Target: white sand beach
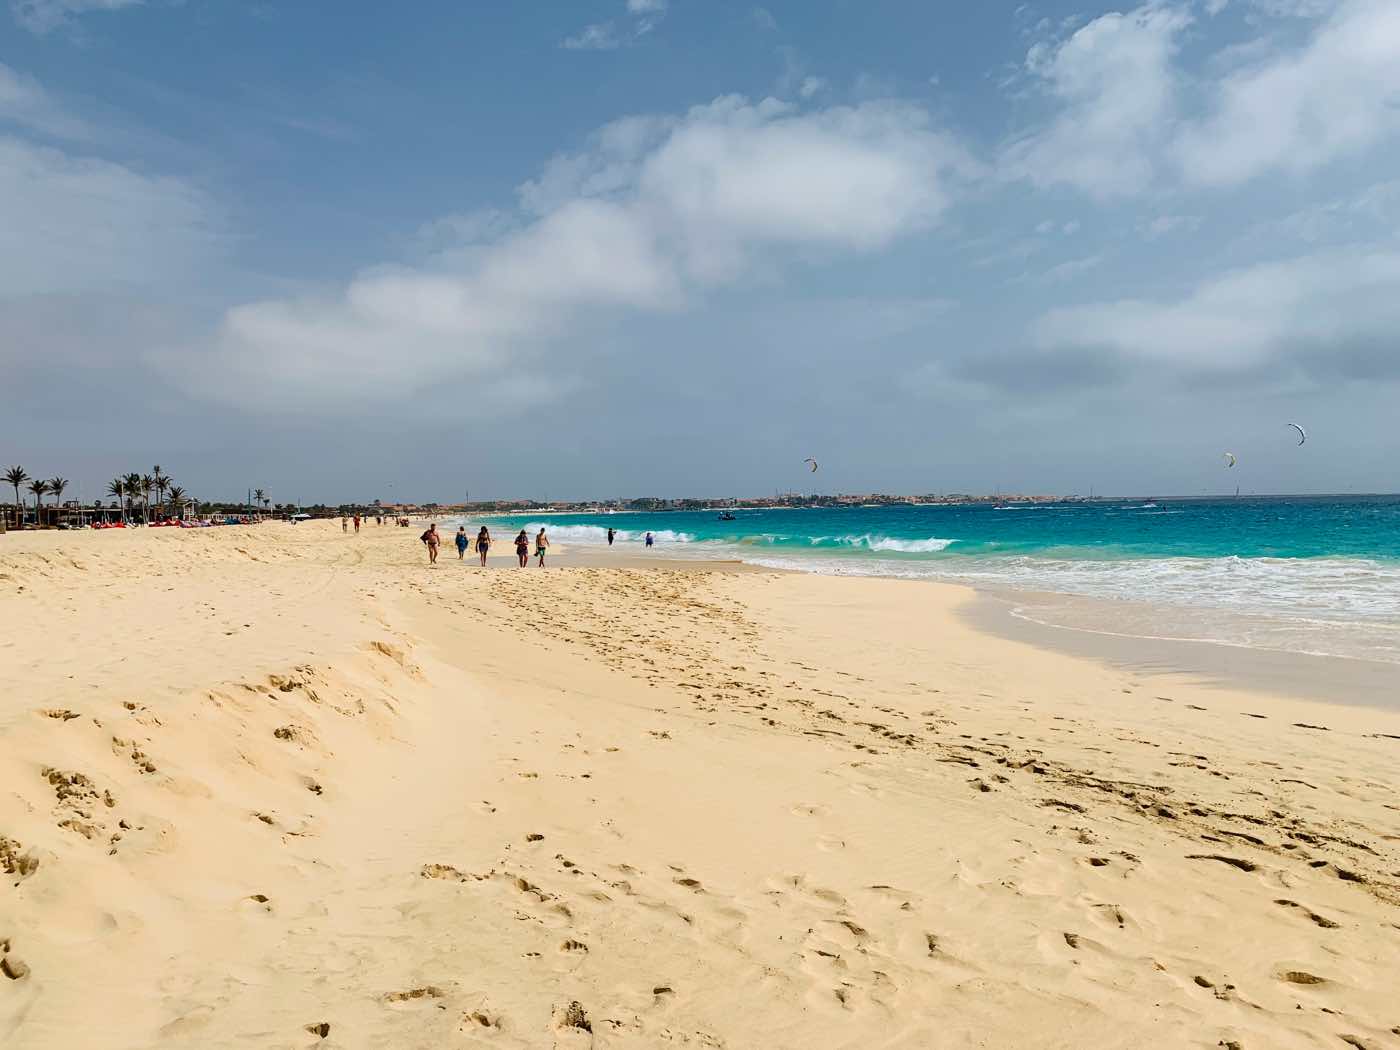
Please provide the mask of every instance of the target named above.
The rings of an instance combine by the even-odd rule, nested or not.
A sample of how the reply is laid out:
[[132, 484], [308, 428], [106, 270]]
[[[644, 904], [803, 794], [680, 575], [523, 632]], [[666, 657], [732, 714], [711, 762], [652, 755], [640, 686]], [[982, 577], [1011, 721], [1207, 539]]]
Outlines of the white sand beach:
[[504, 542], [485, 571], [447, 547], [429, 570], [415, 531], [376, 526], [345, 536], [338, 523], [9, 535], [0, 540], [0, 669], [0, 1043], [8, 1049], [301, 1047], [1077, 1047], [1385, 1048], [1400, 1045], [1400, 713], [1346, 701], [1331, 704], [1120, 668], [980, 632], [961, 615], [973, 592], [946, 585], [574, 558], [556, 550], [553, 568], [518, 570]]

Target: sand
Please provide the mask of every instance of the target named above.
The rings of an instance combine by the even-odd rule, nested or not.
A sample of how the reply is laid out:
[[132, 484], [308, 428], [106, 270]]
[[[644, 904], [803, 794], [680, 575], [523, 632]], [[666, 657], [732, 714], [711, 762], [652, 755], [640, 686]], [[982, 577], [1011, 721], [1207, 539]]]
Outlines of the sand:
[[972, 593], [929, 583], [729, 571], [556, 551], [559, 568], [515, 570], [506, 544], [485, 571], [447, 549], [430, 571], [414, 529], [271, 523], [250, 528], [9, 535], [0, 540], [0, 668], [0, 1044], [7, 1048], [336, 1047], [1390, 1047], [1400, 1045], [1400, 714], [1368, 706], [1318, 703], [1113, 666], [977, 631], [963, 615]]

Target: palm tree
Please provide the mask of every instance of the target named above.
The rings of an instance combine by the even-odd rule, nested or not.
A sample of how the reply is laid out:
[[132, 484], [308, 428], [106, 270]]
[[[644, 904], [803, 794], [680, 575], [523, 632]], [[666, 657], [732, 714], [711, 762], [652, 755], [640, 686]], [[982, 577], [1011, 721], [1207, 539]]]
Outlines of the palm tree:
[[20, 466], [11, 466], [5, 474], [5, 481], [14, 487], [16, 512], [22, 516], [22, 507], [20, 493], [20, 486], [30, 478], [26, 470]]
[[154, 465], [152, 475], [152, 480], [156, 493], [158, 501], [163, 509], [164, 501], [164, 495], [171, 482], [170, 478], [164, 475], [159, 465]]
[[151, 518], [150, 507], [152, 502], [151, 495], [154, 488], [154, 480], [151, 475], [147, 474], [141, 476], [141, 484], [143, 495], [143, 503], [146, 508], [146, 517], [148, 524]]
[[133, 510], [137, 495], [140, 493], [142, 480], [140, 474], [136, 472], [131, 472], [124, 476], [124, 486], [126, 497], [127, 506]]
[[254, 490], [253, 495], [253, 499], [256, 505], [262, 506], [267, 502], [264, 490], [259, 488]]
[[122, 518], [125, 519], [124, 503], [125, 483], [125, 478], [120, 475], [111, 481], [107, 488], [107, 493], [115, 498], [117, 509], [122, 512]]
[[55, 499], [55, 506], [59, 505], [61, 501], [63, 493], [69, 484], [68, 480], [61, 477], [56, 477], [49, 480], [48, 485], [50, 493], [54, 495]]
[[50, 486], [47, 480], [39, 479], [35, 479], [30, 481], [28, 488], [30, 492], [34, 495], [36, 502], [36, 526], [41, 523], [41, 504], [42, 498], [49, 490]]
[[183, 505], [186, 498], [186, 494], [184, 489], [177, 485], [171, 485], [168, 494], [172, 510], [178, 510], [181, 512], [180, 516], [183, 517]]

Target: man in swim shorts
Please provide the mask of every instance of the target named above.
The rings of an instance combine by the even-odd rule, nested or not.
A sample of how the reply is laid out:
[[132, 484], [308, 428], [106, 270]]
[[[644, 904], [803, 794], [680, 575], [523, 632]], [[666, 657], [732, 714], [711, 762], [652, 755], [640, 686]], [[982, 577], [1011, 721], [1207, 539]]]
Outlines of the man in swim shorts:
[[549, 542], [545, 534], [545, 530], [542, 526], [535, 539], [535, 552], [537, 556], [539, 566], [543, 567], [545, 563], [545, 557]]
[[434, 522], [429, 528], [420, 538], [428, 550], [430, 566], [436, 564], [440, 542], [440, 536], [437, 530], [437, 526]]

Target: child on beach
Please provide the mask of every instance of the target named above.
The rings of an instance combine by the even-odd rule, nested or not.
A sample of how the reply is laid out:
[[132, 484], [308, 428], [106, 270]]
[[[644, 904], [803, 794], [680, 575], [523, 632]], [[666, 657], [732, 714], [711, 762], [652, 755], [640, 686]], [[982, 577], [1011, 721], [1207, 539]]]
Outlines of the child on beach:
[[435, 565], [437, 561], [438, 551], [440, 543], [440, 536], [437, 530], [437, 526], [434, 522], [429, 528], [420, 538], [427, 548], [428, 552], [430, 565]]
[[491, 543], [491, 539], [487, 527], [483, 525], [480, 529], [476, 541], [476, 549], [480, 557], [480, 564], [484, 567], [487, 561], [487, 556]]
[[535, 552], [537, 556], [539, 566], [543, 567], [545, 563], [545, 557], [549, 542], [545, 534], [545, 530], [542, 526], [535, 539]]
[[455, 537], [455, 543], [459, 556], [459, 560], [463, 560], [469, 543], [467, 534], [464, 526], [460, 526]]
[[515, 540], [515, 545], [520, 567], [527, 567], [529, 556], [529, 539], [526, 532], [523, 528], [519, 533]]

